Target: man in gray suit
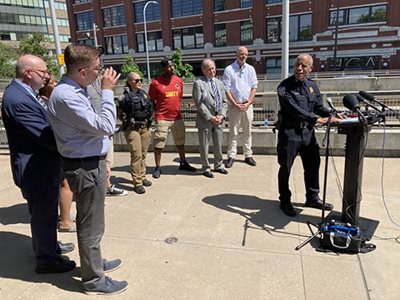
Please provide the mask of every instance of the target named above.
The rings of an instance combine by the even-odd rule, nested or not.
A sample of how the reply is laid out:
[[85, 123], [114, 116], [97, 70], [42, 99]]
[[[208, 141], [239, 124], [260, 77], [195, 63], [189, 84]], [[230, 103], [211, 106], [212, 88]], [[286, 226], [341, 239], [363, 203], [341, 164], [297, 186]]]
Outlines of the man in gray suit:
[[203, 175], [209, 178], [213, 178], [208, 158], [209, 143], [210, 135], [212, 136], [215, 162], [214, 165], [214, 171], [223, 174], [229, 174], [222, 166], [223, 161], [222, 152], [223, 123], [227, 113], [228, 105], [224, 89], [223, 82], [216, 78], [215, 79], [216, 69], [214, 61], [210, 59], [205, 59], [202, 63], [202, 71], [204, 75], [194, 82], [192, 94], [197, 110], [196, 126], [198, 129], [198, 133], [200, 149], [200, 154], [202, 163]]

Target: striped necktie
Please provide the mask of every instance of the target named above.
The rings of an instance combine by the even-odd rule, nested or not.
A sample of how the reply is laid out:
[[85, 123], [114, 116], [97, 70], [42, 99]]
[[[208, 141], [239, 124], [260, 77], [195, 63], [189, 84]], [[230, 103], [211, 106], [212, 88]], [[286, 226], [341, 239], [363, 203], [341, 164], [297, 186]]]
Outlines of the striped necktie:
[[219, 112], [220, 106], [220, 99], [216, 84], [214, 80], [212, 80], [210, 81], [212, 89], [212, 90], [216, 104], [215, 107], [216, 112]]
[[40, 95], [36, 95], [38, 96], [36, 97], [37, 101], [41, 104], [43, 108], [47, 110], [47, 105]]

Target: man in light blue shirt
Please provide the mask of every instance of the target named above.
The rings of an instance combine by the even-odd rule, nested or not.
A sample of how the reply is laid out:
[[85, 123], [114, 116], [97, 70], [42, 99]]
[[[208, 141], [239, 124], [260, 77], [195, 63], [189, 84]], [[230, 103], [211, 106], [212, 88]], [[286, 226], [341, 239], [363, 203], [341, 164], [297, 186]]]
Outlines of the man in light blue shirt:
[[241, 45], [237, 50], [235, 63], [234, 62], [225, 69], [223, 76], [223, 80], [227, 98], [230, 104], [228, 112], [229, 120], [228, 158], [225, 166], [228, 168], [232, 167], [237, 153], [237, 144], [240, 122], [242, 125], [242, 132], [244, 141], [243, 150], [245, 158], [245, 163], [255, 167], [256, 163], [252, 157], [252, 140], [251, 129], [253, 118], [253, 108], [252, 104], [256, 93], [258, 82], [254, 67], [246, 63], [246, 60], [248, 56], [248, 49]]
[[[65, 61], [68, 72], [62, 78], [51, 95], [48, 107], [49, 118], [54, 131], [58, 149], [62, 157], [62, 166], [70, 187], [75, 196], [77, 212], [77, 217], [76, 221], [83, 287], [86, 294], [116, 294], [126, 290], [128, 283], [124, 281], [117, 281], [105, 276], [103, 273], [117, 268], [122, 264], [119, 259], [108, 261], [103, 260], [101, 255], [100, 244], [104, 231], [104, 204], [107, 185], [107, 173], [105, 159], [109, 146], [110, 141], [109, 136], [114, 134], [116, 119], [116, 111], [113, 89], [120, 75], [113, 68], [108, 68], [101, 74], [102, 69], [97, 49], [83, 44], [71, 44], [65, 50]], [[98, 114], [92, 105], [87, 92], [87, 86], [93, 83], [101, 75], [101, 103], [100, 110]]]

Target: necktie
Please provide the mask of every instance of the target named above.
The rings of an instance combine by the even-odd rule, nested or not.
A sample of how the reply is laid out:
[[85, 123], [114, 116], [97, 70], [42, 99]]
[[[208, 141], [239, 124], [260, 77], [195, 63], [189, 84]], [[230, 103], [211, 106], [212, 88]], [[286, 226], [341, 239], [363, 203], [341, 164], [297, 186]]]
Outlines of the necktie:
[[37, 98], [36, 98], [38, 102], [42, 105], [43, 108], [47, 110], [47, 106], [45, 102], [40, 95], [37, 95]]
[[214, 80], [211, 80], [211, 84], [212, 90], [216, 104], [215, 107], [216, 112], [218, 112], [220, 108], [220, 99], [219, 94], [217, 89], [216, 84]]

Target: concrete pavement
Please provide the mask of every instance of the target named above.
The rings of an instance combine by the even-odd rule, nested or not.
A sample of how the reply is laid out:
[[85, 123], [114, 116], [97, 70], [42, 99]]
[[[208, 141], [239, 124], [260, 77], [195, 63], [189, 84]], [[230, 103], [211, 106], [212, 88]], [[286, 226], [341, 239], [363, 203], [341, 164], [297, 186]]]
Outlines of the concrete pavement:
[[[118, 299], [378, 299], [400, 299], [400, 287], [397, 276], [400, 269], [400, 229], [389, 218], [384, 208], [381, 183], [382, 171], [384, 199], [393, 220], [400, 224], [400, 210], [399, 159], [366, 158], [364, 162], [363, 193], [360, 216], [380, 222], [371, 241], [378, 247], [375, 251], [365, 254], [352, 255], [315, 252], [316, 240], [297, 251], [293, 249], [311, 234], [306, 224], [308, 220], [315, 222], [320, 221], [320, 211], [304, 207], [303, 174], [300, 159], [296, 160], [291, 179], [293, 201], [300, 214], [295, 218], [288, 218], [279, 211], [277, 197], [277, 165], [275, 156], [256, 155], [257, 167], [251, 167], [243, 163], [240, 156], [228, 175], [215, 174], [215, 179], [210, 179], [201, 175], [177, 171], [178, 159], [176, 153], [164, 153], [162, 159], [163, 173], [160, 179], [154, 180], [150, 174], [154, 165], [152, 152], [148, 154], [149, 178], [153, 184], [143, 196], [135, 194], [130, 183], [129, 165], [129, 152], [116, 152], [112, 175], [119, 186], [129, 190], [129, 196], [106, 198], [106, 232], [101, 246], [104, 258], [122, 258], [123, 266], [109, 275], [114, 279], [129, 280], [128, 291], [112, 297]], [[0, 200], [0, 299], [88, 299], [82, 292], [78, 268], [73, 272], [62, 274], [40, 275], [34, 272], [35, 263], [31, 248], [28, 208], [19, 191], [13, 184], [7, 151], [1, 149], [0, 156], [1, 193]], [[343, 181], [344, 157], [335, 157], [329, 163], [328, 200], [334, 204], [337, 211], [341, 211], [340, 189]], [[59, 240], [76, 243], [76, 234], [60, 233]], [[199, 154], [189, 153], [188, 160], [200, 169]], [[79, 264], [78, 253], [76, 249], [69, 256]], [[320, 169], [322, 186], [323, 164]]]

